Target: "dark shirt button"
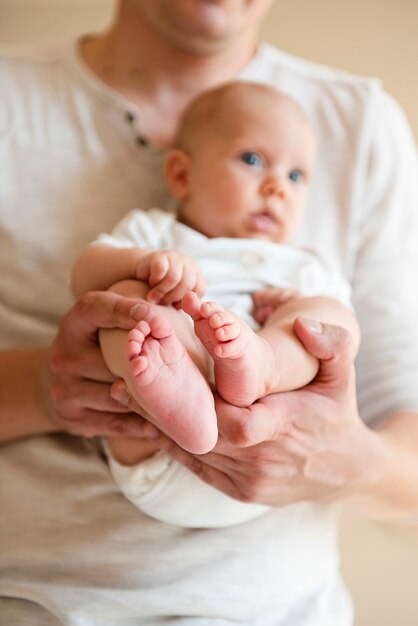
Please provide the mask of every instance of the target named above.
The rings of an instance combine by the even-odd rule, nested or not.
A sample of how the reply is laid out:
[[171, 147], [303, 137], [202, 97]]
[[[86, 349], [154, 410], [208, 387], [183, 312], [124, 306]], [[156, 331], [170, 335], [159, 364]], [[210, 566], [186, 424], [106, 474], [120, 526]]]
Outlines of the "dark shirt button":
[[142, 147], [147, 147], [149, 144], [148, 140], [145, 137], [141, 136], [137, 136], [136, 139], [137, 144]]
[[133, 123], [135, 120], [135, 116], [132, 112], [128, 111], [125, 114], [125, 120], [129, 123]]

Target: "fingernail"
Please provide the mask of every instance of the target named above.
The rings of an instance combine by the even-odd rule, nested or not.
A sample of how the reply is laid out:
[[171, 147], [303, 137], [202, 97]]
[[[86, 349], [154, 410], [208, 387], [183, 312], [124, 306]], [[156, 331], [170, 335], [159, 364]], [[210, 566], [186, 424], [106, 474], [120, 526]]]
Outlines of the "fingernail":
[[301, 317], [300, 320], [304, 326], [314, 334], [323, 334], [324, 328], [322, 323], [316, 320], [314, 320], [309, 318], [305, 318]]
[[130, 397], [127, 391], [123, 389], [121, 389], [114, 392], [112, 394], [113, 399], [117, 401], [120, 404], [124, 406], [128, 406], [130, 398]]
[[147, 313], [148, 312], [148, 308], [146, 304], [142, 303], [138, 303], [131, 308], [130, 314], [134, 319], [139, 320], [143, 318]]

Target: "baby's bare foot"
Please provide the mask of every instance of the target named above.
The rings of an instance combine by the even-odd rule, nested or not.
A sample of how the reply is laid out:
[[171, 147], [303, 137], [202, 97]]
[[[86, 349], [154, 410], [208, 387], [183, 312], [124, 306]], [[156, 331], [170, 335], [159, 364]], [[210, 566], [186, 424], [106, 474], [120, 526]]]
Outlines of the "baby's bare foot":
[[205, 454], [213, 448], [217, 439], [217, 426], [213, 395], [207, 382], [177, 337], [168, 319], [161, 315], [157, 315], [148, 321], [141, 320], [128, 336], [127, 356], [132, 366], [132, 378], [127, 382], [131, 392], [151, 417], [157, 427], [187, 451], [197, 454]]
[[243, 319], [236, 315], [223, 309], [219, 304], [212, 302], [203, 303], [194, 292], [188, 292], [182, 299], [182, 309], [191, 316], [194, 321], [195, 332], [208, 352], [214, 360], [215, 380], [217, 390], [224, 400], [237, 406], [248, 406], [271, 391], [269, 384], [274, 366], [274, 356], [270, 345], [253, 331]]

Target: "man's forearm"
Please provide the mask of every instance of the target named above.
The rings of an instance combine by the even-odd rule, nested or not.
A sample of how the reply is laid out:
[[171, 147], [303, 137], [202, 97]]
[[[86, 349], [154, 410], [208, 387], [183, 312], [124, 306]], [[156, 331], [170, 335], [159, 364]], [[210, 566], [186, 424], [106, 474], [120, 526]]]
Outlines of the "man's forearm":
[[58, 430], [52, 421], [48, 416], [42, 401], [41, 381], [45, 358], [46, 349], [35, 349], [10, 351], [0, 353], [0, 444], [19, 438], [51, 432]]
[[382, 521], [406, 523], [418, 523], [418, 412], [403, 412], [391, 416], [380, 429], [373, 434], [373, 443], [370, 447], [368, 458], [364, 460], [363, 469], [365, 480], [362, 487], [343, 499], [348, 505], [366, 516], [377, 521]]

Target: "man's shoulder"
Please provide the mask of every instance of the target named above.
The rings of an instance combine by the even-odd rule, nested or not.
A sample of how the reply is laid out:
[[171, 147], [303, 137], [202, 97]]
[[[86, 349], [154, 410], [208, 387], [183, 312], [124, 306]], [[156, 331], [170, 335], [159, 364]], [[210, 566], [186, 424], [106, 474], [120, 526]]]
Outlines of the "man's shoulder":
[[378, 109], [382, 109], [382, 102], [387, 97], [379, 80], [372, 77], [358, 76], [342, 70], [304, 59], [278, 49], [270, 44], [261, 44], [256, 55], [240, 75], [243, 80], [266, 83], [288, 94], [297, 101], [314, 124], [321, 136], [338, 137], [330, 131], [331, 126], [344, 128], [346, 138], [363, 133]]
[[4, 80], [12, 80], [16, 81], [25, 76], [33, 76], [37, 74], [42, 75], [54, 69], [63, 59], [66, 55], [66, 47], [62, 46], [48, 47], [30, 47], [0, 46], [0, 77]]
[[251, 62], [243, 72], [244, 78], [266, 81], [280, 88], [291, 86], [297, 90], [302, 84], [304, 89], [309, 89], [320, 94], [328, 94], [338, 90], [355, 95], [371, 93], [380, 88], [380, 82], [377, 78], [352, 74], [344, 70], [302, 58], [282, 50], [268, 43], [261, 43], [258, 52]]
[[51, 103], [63, 93], [63, 86], [68, 83], [68, 74], [66, 70], [68, 51], [68, 46], [51, 48], [0, 48], [0, 91], [2, 95], [0, 106], [1, 120], [6, 120], [10, 118], [17, 120], [21, 115], [24, 119], [31, 108], [35, 107], [39, 110], [47, 107], [47, 103]]
[[[53, 98], [54, 94], [62, 94], [63, 89], [67, 89], [77, 82], [76, 76], [72, 70], [72, 60], [74, 56], [74, 44], [73, 42], [49, 47], [15, 48], [4, 49], [0, 47], [0, 83], [3, 89], [1, 94], [12, 100], [13, 96], [21, 101], [25, 94], [31, 94], [44, 100]], [[31, 101], [30, 97], [27, 104]]]

